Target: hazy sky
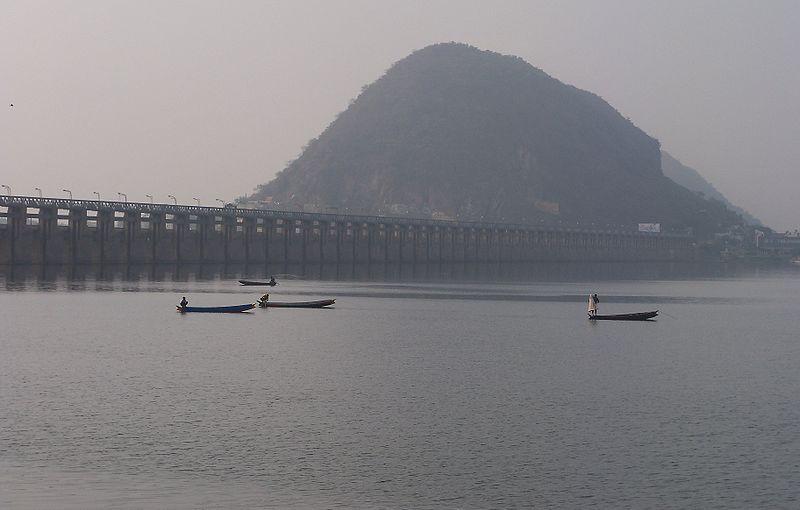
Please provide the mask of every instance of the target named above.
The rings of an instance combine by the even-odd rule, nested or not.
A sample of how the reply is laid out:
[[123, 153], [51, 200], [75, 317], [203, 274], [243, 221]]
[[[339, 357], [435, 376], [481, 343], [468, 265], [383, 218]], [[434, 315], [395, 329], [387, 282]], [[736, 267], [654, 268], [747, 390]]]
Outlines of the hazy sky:
[[335, 117], [365, 84], [377, 79], [395, 60], [434, 42], [459, 41], [502, 53], [518, 55], [562, 81], [599, 94], [684, 163], [694, 167], [732, 200], [777, 229], [800, 227], [800, 1], [565, 1], [485, 2], [408, 1], [276, 2], [254, 1], [60, 1], [0, 0], [0, 111], [0, 183], [11, 185], [15, 194], [32, 194], [38, 185], [48, 196], [64, 196], [63, 188], [71, 189], [77, 197], [93, 198], [92, 191], [114, 200], [123, 191], [130, 201], [145, 201], [148, 193], [164, 203], [170, 193], [186, 204], [195, 197], [212, 206], [216, 198], [230, 200], [269, 180]]

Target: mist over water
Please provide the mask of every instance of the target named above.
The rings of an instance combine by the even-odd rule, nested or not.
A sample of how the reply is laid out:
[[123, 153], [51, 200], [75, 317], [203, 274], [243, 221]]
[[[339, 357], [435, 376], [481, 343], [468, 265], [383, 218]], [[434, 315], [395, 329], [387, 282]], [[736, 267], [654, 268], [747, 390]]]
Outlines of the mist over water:
[[[336, 297], [333, 310], [261, 310], [239, 315], [176, 315], [173, 305], [185, 294], [194, 306], [252, 302], [260, 293], [234, 283], [242, 268], [203, 273], [139, 268], [128, 273], [32, 268], [4, 271], [0, 284], [3, 331], [0, 346], [0, 506], [6, 508], [326, 508], [484, 508], [488, 507], [719, 508], [791, 507], [797, 504], [799, 383], [796, 377], [800, 271], [778, 269], [717, 274], [700, 269], [641, 268], [642, 278], [619, 278], [612, 271], [595, 278], [581, 268], [561, 266], [560, 278], [523, 277], [523, 269], [500, 271], [493, 282], [475, 278], [299, 279], [281, 277], [271, 296], [287, 300]], [[599, 291], [602, 312], [661, 309], [664, 315], [650, 323], [590, 323], [585, 320], [585, 294]]]

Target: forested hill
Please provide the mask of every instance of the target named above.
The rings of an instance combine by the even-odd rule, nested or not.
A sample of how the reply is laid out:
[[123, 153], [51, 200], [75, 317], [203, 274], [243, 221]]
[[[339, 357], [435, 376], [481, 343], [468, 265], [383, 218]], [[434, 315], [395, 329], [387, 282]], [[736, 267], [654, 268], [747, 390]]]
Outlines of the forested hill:
[[742, 216], [746, 223], [753, 225], [762, 225], [761, 221], [745, 210], [733, 204], [695, 169], [684, 164], [672, 156], [666, 151], [662, 150], [662, 170], [665, 176], [666, 176], [678, 184], [707, 198], [721, 201], [730, 209]]
[[503, 55], [456, 43], [430, 45], [397, 62], [379, 79], [363, 89], [360, 95], [290, 165], [246, 200], [267, 202], [289, 208], [324, 211], [348, 211], [520, 222], [622, 224], [657, 221], [669, 229], [715, 230], [739, 220], [720, 203], [704, 200], [662, 175], [659, 142], [643, 132], [597, 95], [562, 83], [517, 57]]

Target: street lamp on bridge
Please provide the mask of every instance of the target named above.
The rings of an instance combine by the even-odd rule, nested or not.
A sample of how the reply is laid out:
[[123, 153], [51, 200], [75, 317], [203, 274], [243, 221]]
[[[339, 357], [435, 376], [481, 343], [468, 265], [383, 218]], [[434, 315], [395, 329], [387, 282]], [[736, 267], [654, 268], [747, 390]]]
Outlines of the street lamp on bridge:
[[42, 198], [42, 192], [41, 188], [37, 187], [33, 188], [38, 192], [39, 198]]
[[101, 200], [99, 192], [93, 191], [95, 192], [91, 192], [95, 195], [96, 195], [98, 203]]
[[62, 189], [62, 191], [68, 193], [69, 195], [69, 199], [71, 200], [73, 199], [73, 195], [71, 190], [67, 189]]
[[222, 200], [218, 198], [214, 200], [221, 203], [223, 208], [224, 208], [225, 202]]
[[153, 196], [149, 194], [144, 195], [149, 199], [151, 204], [153, 203]]
[[10, 186], [4, 184], [0, 184], [0, 187], [2, 187], [6, 189], [7, 190], [7, 194], [10, 195], [12, 194], [12, 190]]
[[126, 204], [127, 202], [127, 195], [125, 193], [117, 192], [118, 196], [123, 199]]
[[175, 196], [170, 194], [166, 195], [173, 200], [175, 206], [176, 204], [177, 206], [177, 200]]
[[198, 198], [194, 197], [193, 196], [193, 200], [195, 200], [197, 204], [198, 208], [201, 205], [200, 200]]

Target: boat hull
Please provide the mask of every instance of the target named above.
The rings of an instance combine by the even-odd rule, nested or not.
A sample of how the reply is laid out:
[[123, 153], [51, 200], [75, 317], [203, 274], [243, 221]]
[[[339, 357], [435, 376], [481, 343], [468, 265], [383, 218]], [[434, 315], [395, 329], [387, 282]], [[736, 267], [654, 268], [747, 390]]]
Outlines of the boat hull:
[[269, 301], [263, 304], [259, 304], [259, 307], [264, 308], [324, 308], [332, 305], [335, 303], [335, 299], [327, 299], [325, 300], [297, 302], [271, 302]]
[[277, 285], [277, 282], [273, 283], [269, 282], [256, 281], [244, 280], [238, 280], [241, 285], [246, 286], [273, 286]]
[[654, 311], [642, 312], [625, 314], [603, 315], [588, 316], [589, 320], [605, 320], [628, 321], [646, 321], [655, 318], [660, 311], [656, 310]]
[[176, 307], [178, 312], [183, 313], [238, 313], [245, 312], [254, 308], [255, 304], [250, 304], [216, 307], [184, 307], [186, 308]]

